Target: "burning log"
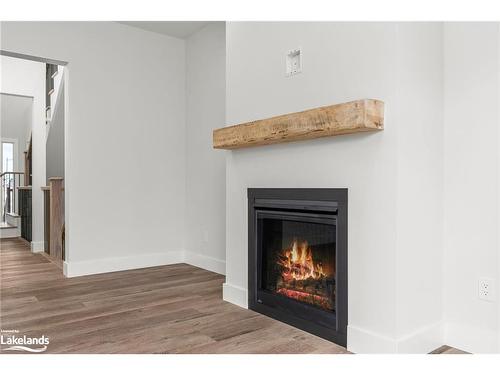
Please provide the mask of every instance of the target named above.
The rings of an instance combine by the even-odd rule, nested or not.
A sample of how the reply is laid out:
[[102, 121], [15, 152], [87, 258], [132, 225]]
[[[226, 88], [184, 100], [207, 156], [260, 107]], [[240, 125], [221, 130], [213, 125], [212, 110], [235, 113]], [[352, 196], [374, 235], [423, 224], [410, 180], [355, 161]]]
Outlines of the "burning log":
[[311, 304], [326, 309], [333, 310], [334, 306], [334, 286], [335, 282], [331, 275], [324, 272], [321, 263], [315, 263], [313, 257], [313, 249], [308, 245], [307, 241], [299, 241], [295, 239], [289, 248], [283, 250], [282, 254], [277, 254], [276, 263], [280, 270], [281, 278], [277, 283], [277, 293], [281, 294], [293, 299]]
[[289, 258], [285, 255], [279, 254], [277, 255], [278, 259], [278, 263], [280, 266], [284, 266], [283, 265], [288, 263]]
[[314, 263], [312, 250], [306, 241], [300, 241], [294, 240], [290, 248], [284, 250], [282, 254], [278, 254], [277, 259], [277, 263], [282, 269], [282, 276], [286, 279], [292, 278], [298, 280], [303, 280], [309, 278], [313, 278], [317, 279], [325, 275], [323, 270], [321, 264], [316, 264]]
[[332, 310], [334, 309], [333, 303], [332, 299], [327, 297], [305, 292], [284, 288], [280, 288], [276, 292], [290, 298], [303, 302], [309, 303], [310, 304], [319, 306], [325, 309]]

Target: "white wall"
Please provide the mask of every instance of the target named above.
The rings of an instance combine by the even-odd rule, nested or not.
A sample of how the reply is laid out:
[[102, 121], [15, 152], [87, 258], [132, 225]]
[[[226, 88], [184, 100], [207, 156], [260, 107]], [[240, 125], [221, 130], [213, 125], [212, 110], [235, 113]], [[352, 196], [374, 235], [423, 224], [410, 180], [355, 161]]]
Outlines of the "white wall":
[[47, 186], [49, 183], [49, 178], [54, 177], [64, 177], [64, 117], [65, 113], [64, 100], [64, 88], [62, 84], [62, 87], [58, 87], [61, 95], [60, 102], [56, 105], [52, 107], [52, 113], [46, 141], [46, 172]]
[[[224, 287], [224, 299], [247, 306], [247, 205], [246, 188], [251, 187], [347, 187], [349, 191], [349, 311], [348, 348], [357, 352], [425, 352], [440, 345], [441, 297], [441, 233], [433, 225], [439, 225], [442, 209], [439, 205], [425, 210], [419, 207], [411, 218], [404, 211], [427, 200], [432, 205], [439, 200], [442, 185], [440, 143], [442, 136], [440, 94], [442, 67], [440, 44], [442, 35], [440, 25], [379, 23], [261, 23], [229, 22], [226, 29], [227, 51], [227, 99], [226, 124], [230, 125], [320, 106], [363, 98], [377, 98], [386, 102], [385, 131], [377, 133], [364, 134], [238, 150], [227, 153], [226, 283]], [[291, 78], [285, 77], [285, 52], [302, 46], [304, 64], [302, 73]], [[427, 248], [419, 259], [414, 253], [416, 246], [400, 249], [415, 240], [415, 233], [431, 229], [425, 236]], [[431, 136], [438, 137], [427, 144], [423, 160], [416, 160], [423, 154], [411, 140], [415, 135], [419, 141]], [[407, 311], [404, 305], [412, 296], [411, 307], [418, 310]], [[405, 168], [419, 168], [416, 177]], [[412, 262], [421, 268], [420, 272], [413, 271]], [[415, 190], [422, 194], [413, 202]], [[428, 214], [437, 216], [426, 223]], [[437, 283], [437, 289], [430, 289], [430, 283]], [[401, 282], [409, 289], [401, 291]], [[428, 262], [436, 264], [426, 269]], [[410, 192], [401, 191], [410, 186]]]
[[225, 274], [225, 153], [212, 150], [212, 130], [224, 126], [225, 120], [225, 23], [219, 22], [209, 24], [186, 40], [186, 189], [186, 260], [190, 263], [220, 273]]
[[416, 327], [420, 327], [419, 342], [409, 339], [400, 344], [399, 351], [414, 352], [414, 345], [431, 349], [442, 341], [443, 267], [443, 76], [443, 25], [439, 23], [400, 23], [397, 32], [397, 42], [398, 59], [397, 64], [398, 86], [397, 101], [393, 110], [397, 111], [398, 145], [397, 160], [398, 166], [396, 271], [397, 337], [412, 336]]
[[[45, 64], [36, 62], [1, 56], [0, 55], [1, 75], [2, 79], [1, 84], [1, 92], [5, 93], [29, 96], [33, 97], [32, 130], [32, 242], [31, 246], [33, 251], [43, 251], [44, 230], [43, 221], [43, 196], [40, 187], [45, 185], [45, 83]], [[2, 29], [2, 38], [5, 36]]]
[[185, 53], [183, 40], [144, 31], [112, 22], [2, 22], [1, 45], [4, 50], [65, 61], [69, 63], [66, 70], [65, 162], [67, 254], [66, 272], [73, 275], [137, 267], [183, 260], [179, 252], [184, 246], [185, 172]]
[[498, 302], [492, 303], [478, 299], [477, 285], [479, 277], [491, 277], [498, 282], [499, 188], [498, 182], [499, 148], [499, 86], [498, 76], [500, 67], [499, 52], [499, 23], [445, 23], [444, 40], [445, 140], [444, 144], [445, 166], [445, 300], [446, 343], [473, 352], [489, 352], [498, 351]]
[[33, 98], [21, 96], [1, 94], [0, 98], [1, 126], [1, 138], [17, 139], [17, 154], [15, 162], [14, 170], [24, 172], [24, 152], [27, 146], [27, 135], [30, 133], [32, 124], [33, 104]]

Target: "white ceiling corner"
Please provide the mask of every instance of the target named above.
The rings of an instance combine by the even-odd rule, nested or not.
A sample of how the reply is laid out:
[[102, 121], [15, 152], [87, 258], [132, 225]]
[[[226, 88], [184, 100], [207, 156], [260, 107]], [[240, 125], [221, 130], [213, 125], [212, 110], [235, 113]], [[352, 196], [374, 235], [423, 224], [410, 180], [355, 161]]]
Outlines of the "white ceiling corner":
[[210, 23], [210, 21], [119, 21], [118, 23], [152, 32], [183, 39], [187, 38]]

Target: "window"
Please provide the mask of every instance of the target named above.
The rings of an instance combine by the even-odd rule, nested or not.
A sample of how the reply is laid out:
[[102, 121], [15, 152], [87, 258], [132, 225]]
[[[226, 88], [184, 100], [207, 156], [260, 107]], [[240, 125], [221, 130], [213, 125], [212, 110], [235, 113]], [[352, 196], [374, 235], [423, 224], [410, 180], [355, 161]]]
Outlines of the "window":
[[14, 170], [14, 143], [8, 142], [2, 142], [2, 171], [5, 172], [13, 172]]

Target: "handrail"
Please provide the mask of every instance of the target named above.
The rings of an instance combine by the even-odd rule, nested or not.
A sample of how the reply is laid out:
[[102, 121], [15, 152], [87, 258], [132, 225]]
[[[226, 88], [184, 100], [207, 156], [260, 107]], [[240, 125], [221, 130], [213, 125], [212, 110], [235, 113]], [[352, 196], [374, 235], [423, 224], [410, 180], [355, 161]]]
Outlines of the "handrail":
[[0, 178], [4, 176], [5, 175], [9, 174], [18, 175], [23, 175], [26, 173], [22, 172], [3, 172], [0, 174]]

